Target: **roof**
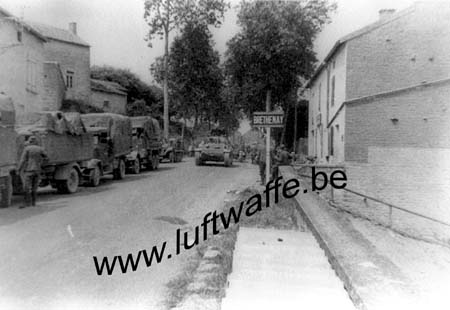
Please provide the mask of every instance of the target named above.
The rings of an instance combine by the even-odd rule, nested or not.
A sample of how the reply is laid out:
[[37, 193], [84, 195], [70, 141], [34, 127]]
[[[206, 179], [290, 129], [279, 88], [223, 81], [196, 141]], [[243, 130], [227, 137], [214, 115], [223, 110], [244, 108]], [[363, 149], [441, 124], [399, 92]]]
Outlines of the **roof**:
[[351, 33], [337, 40], [333, 47], [316, 70], [312, 77], [310, 78], [305, 87], [308, 88], [310, 87], [312, 82], [315, 80], [327, 63], [339, 49], [342, 45], [349, 41], [366, 34], [401, 17], [414, 11], [416, 6], [416, 4], [406, 9], [393, 14], [387, 18], [377, 21]]
[[115, 82], [101, 80], [95, 79], [91, 79], [91, 89], [95, 91], [97, 91], [115, 94], [125, 96], [127, 96], [127, 90], [119, 84]]
[[71, 31], [39, 23], [33, 22], [26, 22], [34, 28], [44, 36], [49, 39], [60, 41], [73, 44], [88, 47], [90, 45], [78, 36], [72, 33]]
[[6, 19], [10, 20], [21, 26], [35, 36], [45, 42], [47, 42], [47, 40], [45, 36], [29, 24], [18, 18], [13, 15], [6, 10], [4, 8], [0, 7], [0, 14], [6, 16]]

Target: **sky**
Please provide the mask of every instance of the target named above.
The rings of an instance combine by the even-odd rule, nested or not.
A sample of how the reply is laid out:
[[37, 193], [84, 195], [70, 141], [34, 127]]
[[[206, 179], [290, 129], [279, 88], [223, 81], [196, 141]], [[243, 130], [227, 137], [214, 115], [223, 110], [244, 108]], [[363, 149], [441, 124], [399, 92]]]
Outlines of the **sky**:
[[[153, 83], [149, 68], [154, 59], [163, 54], [163, 41], [158, 39], [153, 41], [153, 47], [149, 48], [145, 38], [148, 28], [144, 20], [144, 0], [0, 0], [0, 6], [19, 17], [24, 17], [24, 19], [47, 24], [62, 28], [68, 28], [69, 22], [77, 22], [79, 36], [89, 43], [91, 47], [91, 65], [109, 65], [122, 68], [127, 68], [138, 75], [146, 82]], [[338, 39], [347, 34], [377, 20], [379, 10], [385, 8], [400, 10], [413, 4], [415, 0], [336, 0], [338, 7], [337, 11], [332, 15], [332, 22], [326, 25], [315, 41], [315, 49], [318, 59], [322, 60]], [[236, 23], [236, 4], [240, 1], [231, 0], [232, 8], [226, 13], [223, 25], [219, 29], [211, 28], [216, 49], [223, 55], [226, 50], [226, 42], [239, 31], [239, 27]]]

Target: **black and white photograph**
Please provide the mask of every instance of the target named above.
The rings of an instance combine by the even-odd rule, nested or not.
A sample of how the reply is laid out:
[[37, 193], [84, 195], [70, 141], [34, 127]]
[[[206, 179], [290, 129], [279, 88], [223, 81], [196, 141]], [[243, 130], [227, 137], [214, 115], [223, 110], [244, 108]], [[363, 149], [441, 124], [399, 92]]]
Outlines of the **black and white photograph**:
[[345, 310], [450, 310], [450, 0], [0, 0], [0, 310]]

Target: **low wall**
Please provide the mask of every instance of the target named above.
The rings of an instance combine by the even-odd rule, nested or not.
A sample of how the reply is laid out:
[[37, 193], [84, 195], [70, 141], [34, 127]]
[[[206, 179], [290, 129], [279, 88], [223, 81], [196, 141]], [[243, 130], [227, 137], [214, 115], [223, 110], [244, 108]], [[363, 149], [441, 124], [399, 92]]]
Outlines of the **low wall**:
[[[450, 223], [450, 149], [394, 148], [386, 148], [370, 147], [369, 152], [369, 163], [362, 163], [346, 162], [344, 168], [348, 180], [347, 188], [357, 192], [383, 201], [407, 210], [413, 212], [445, 222]], [[450, 227], [388, 206], [343, 190], [334, 190], [332, 197], [330, 185], [319, 194], [329, 201], [333, 200], [334, 204], [340, 208], [358, 216], [366, 218], [412, 237], [444, 244], [450, 246]], [[305, 167], [296, 170], [301, 174], [311, 175], [311, 168]], [[334, 168], [317, 167], [315, 171], [325, 171], [329, 177]], [[311, 178], [303, 177], [305, 181], [311, 184]]]

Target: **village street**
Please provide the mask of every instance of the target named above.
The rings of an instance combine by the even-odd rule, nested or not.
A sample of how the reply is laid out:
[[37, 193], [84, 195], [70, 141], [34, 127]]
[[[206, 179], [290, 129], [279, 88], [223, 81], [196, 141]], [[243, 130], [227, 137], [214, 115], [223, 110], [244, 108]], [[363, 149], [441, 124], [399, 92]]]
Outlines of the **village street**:
[[0, 309], [7, 309], [13, 304], [19, 309], [73, 309], [95, 309], [100, 308], [123, 309], [160, 308], [165, 291], [165, 284], [179, 272], [190, 251], [185, 252], [147, 268], [143, 263], [136, 271], [123, 274], [118, 270], [111, 276], [106, 275], [98, 276], [93, 261], [93, 255], [97, 257], [134, 254], [145, 248], [148, 252], [155, 245], [160, 246], [162, 242], [167, 241], [167, 253], [174, 253], [176, 229], [186, 223], [194, 226], [200, 224], [204, 214], [220, 207], [227, 196], [228, 191], [256, 184], [257, 166], [244, 163], [236, 163], [229, 169], [221, 165], [195, 166], [192, 159], [186, 157], [181, 163], [161, 164], [158, 171], [145, 172], [139, 175], [129, 175], [122, 181], [107, 179], [97, 188], [81, 188], [78, 194], [70, 195], [60, 195], [41, 193], [38, 198], [38, 207], [18, 209], [20, 197], [15, 197], [12, 208], [0, 209], [0, 251], [3, 255], [0, 267]]

